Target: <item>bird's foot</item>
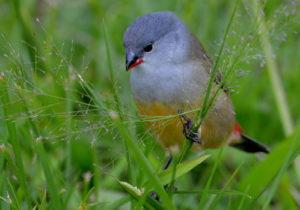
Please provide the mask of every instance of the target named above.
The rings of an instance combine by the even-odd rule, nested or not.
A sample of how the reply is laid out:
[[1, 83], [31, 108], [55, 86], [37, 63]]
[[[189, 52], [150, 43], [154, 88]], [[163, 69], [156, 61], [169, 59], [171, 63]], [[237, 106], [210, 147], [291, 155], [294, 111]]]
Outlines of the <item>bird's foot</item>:
[[[172, 153], [169, 153], [169, 155], [165, 164], [164, 165], [162, 170], [160, 171], [165, 171], [169, 166], [172, 160]], [[156, 192], [151, 192], [150, 195], [152, 198], [159, 202], [160, 202], [158, 195], [157, 196]], [[169, 190], [169, 185], [167, 185], [163, 188], [167, 191]], [[177, 191], [177, 187], [174, 186], [173, 189], [173, 191]]]
[[181, 109], [178, 109], [179, 118], [183, 125], [183, 133], [185, 137], [193, 142], [201, 144], [201, 142], [200, 137], [199, 137], [197, 132], [194, 132], [192, 127], [193, 123], [193, 121], [185, 115], [181, 113], [183, 113]]
[[[155, 193], [157, 192], [151, 192], [150, 195], [151, 197], [160, 203], [161, 203], [159, 198], [157, 194]], [[169, 190], [169, 185], [167, 185], [163, 188], [168, 192]], [[178, 189], [175, 185], [173, 188], [173, 191], [177, 191]]]

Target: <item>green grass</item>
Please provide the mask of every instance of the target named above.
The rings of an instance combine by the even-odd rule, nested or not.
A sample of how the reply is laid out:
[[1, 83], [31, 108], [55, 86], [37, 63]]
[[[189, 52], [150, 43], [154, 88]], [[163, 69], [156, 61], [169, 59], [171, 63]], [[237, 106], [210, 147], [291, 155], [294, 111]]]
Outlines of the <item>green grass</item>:
[[[262, 209], [299, 209], [300, 169], [299, 161], [300, 103], [299, 97], [300, 61], [300, 34], [299, 2], [271, 0], [257, 4], [253, 1], [183, 1], [173, 0], [160, 2], [150, 1], [98, 1], [94, 0], [65, 2], [61, 1], [0, 1], [0, 197], [0, 209], [151, 209]], [[186, 142], [179, 155], [175, 155], [173, 163], [167, 171], [160, 172], [166, 158], [165, 154], [142, 123], [170, 119], [179, 116], [168, 116], [139, 119], [130, 91], [129, 73], [125, 71], [125, 58], [122, 43], [123, 34], [134, 19], [151, 11], [170, 10], [178, 14], [200, 40], [216, 65], [212, 72], [220, 71], [225, 83], [229, 87], [237, 118], [243, 129], [248, 135], [270, 146], [273, 150], [268, 156], [249, 154], [227, 147], [217, 150], [208, 150], [202, 154], [190, 152], [191, 143]], [[198, 126], [212, 104], [212, 99], [219, 94], [209, 87], [204, 98], [206, 109], [192, 111], [199, 113]], [[148, 195], [152, 190], [158, 194], [162, 202], [158, 203]], [[179, 190], [166, 192], [164, 184], [176, 186]]]

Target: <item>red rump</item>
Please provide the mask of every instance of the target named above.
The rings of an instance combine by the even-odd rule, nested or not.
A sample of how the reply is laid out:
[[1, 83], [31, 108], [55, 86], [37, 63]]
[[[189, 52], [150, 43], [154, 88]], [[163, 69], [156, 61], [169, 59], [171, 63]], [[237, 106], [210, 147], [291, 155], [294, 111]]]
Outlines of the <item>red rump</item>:
[[244, 133], [237, 122], [235, 122], [234, 128], [233, 132], [235, 133], [233, 134]]

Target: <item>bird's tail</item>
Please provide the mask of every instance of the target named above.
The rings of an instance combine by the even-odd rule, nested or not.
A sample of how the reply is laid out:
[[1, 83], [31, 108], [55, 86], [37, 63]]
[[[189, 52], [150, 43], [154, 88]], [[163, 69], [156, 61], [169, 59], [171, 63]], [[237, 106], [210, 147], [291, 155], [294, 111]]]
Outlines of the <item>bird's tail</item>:
[[244, 151], [247, 152], [253, 153], [260, 152], [269, 153], [270, 151], [270, 149], [265, 145], [253, 139], [242, 133], [240, 133], [242, 140], [240, 143], [234, 144], [230, 146], [232, 146], [239, 149]]
[[235, 133], [240, 135], [240, 139], [239, 142], [230, 145], [236, 148], [237, 148], [246, 152], [254, 153], [259, 152], [269, 153], [270, 151], [270, 149], [265, 145], [259, 142], [244, 134], [239, 125], [236, 122], [234, 132]]

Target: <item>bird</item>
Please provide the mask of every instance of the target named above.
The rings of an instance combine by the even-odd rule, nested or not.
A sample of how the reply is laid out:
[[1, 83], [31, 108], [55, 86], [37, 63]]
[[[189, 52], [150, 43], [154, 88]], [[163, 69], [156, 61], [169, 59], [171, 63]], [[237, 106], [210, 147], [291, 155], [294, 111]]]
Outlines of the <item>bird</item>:
[[[126, 70], [130, 72], [130, 80], [131, 92], [140, 116], [145, 119], [153, 119], [166, 116], [178, 115], [178, 110], [180, 113], [202, 108], [203, 103], [213, 67], [213, 63], [200, 42], [177, 15], [169, 11], [156, 12], [149, 13], [137, 18], [126, 30], [123, 37], [123, 44], [126, 57]], [[191, 149], [195, 151], [202, 151], [209, 148], [214, 149], [221, 147], [224, 140], [226, 145], [233, 146], [241, 150], [253, 153], [258, 152], [269, 153], [269, 148], [263, 144], [247, 136], [236, 121], [236, 116], [227, 86], [222, 85], [221, 90], [210, 109], [203, 120], [201, 125], [196, 133], [196, 139], [189, 138], [195, 142]], [[195, 113], [190, 113], [181, 117], [174, 117], [162, 120], [145, 120], [146, 127], [150, 129], [158, 143], [169, 153], [178, 152], [182, 146], [187, 135], [186, 132], [191, 132], [191, 130], [187, 130], [187, 124], [192, 122]], [[214, 79], [213, 88], [214, 92], [223, 83], [221, 75], [218, 71]], [[182, 119], [188, 121], [182, 130]]]

